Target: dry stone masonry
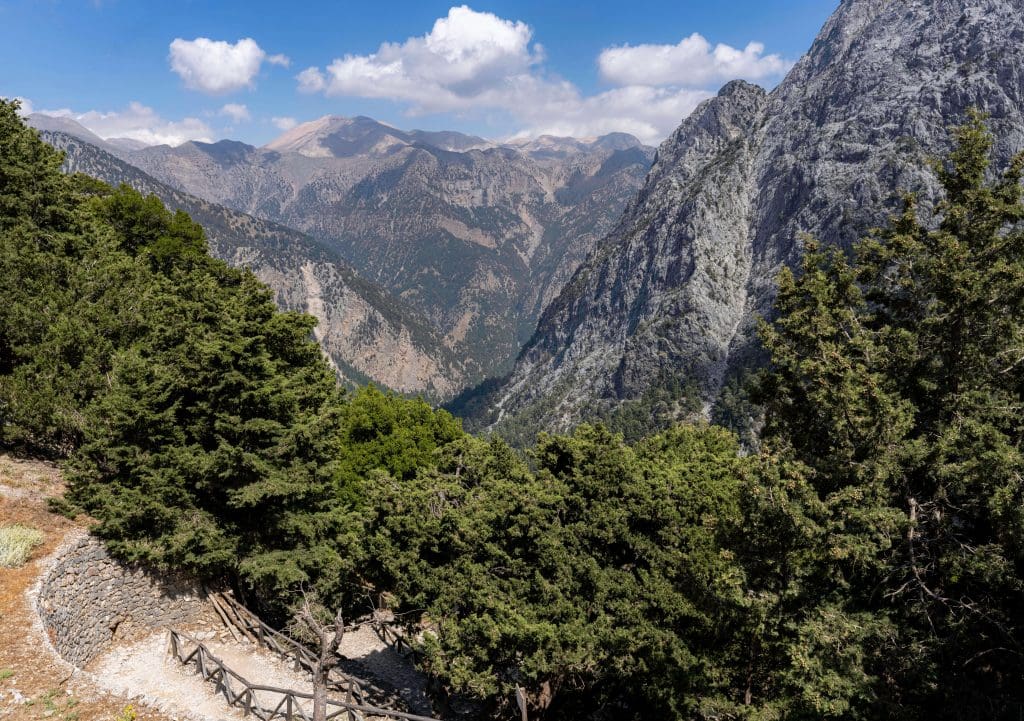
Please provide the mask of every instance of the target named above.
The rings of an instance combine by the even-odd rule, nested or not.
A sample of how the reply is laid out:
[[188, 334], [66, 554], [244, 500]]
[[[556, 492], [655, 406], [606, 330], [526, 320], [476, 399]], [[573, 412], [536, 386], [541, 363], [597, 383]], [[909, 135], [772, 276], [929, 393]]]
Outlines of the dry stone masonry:
[[203, 609], [203, 600], [186, 581], [156, 575], [142, 568], [123, 564], [110, 556], [100, 541], [86, 536], [61, 554], [43, 576], [37, 598], [38, 612], [52, 644], [61, 657], [77, 667], [83, 667], [104, 650], [111, 641], [134, 636], [156, 628], [183, 625], [198, 618]]

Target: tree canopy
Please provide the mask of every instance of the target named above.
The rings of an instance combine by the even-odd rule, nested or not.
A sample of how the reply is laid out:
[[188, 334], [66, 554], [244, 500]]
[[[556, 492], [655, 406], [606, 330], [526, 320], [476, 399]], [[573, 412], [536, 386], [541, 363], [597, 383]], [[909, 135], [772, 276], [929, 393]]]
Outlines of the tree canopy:
[[1024, 661], [1021, 632], [1024, 621], [1024, 499], [1021, 410], [1024, 406], [1024, 208], [1021, 184], [1024, 154], [994, 179], [988, 163], [992, 140], [977, 112], [955, 133], [956, 147], [948, 159], [934, 166], [944, 193], [934, 208], [923, 208], [915, 197], [907, 195], [902, 215], [858, 245], [852, 258], [809, 242], [801, 274], [783, 273], [777, 305], [779, 319], [762, 333], [774, 365], [762, 393], [767, 410], [765, 441], [805, 464], [814, 489], [827, 510], [826, 542], [833, 563], [821, 570], [835, 577], [834, 619], [846, 627], [860, 629], [859, 652], [868, 658], [872, 647], [882, 652], [857, 685], [864, 717], [880, 717], [880, 706], [897, 718], [1015, 718], [1024, 708]]
[[723, 428], [703, 423], [662, 427], [690, 405], [685, 386], [670, 388], [609, 419], [628, 435], [584, 424], [568, 436], [543, 435], [525, 456], [498, 438], [472, 438], [448, 413], [368, 387], [345, 394], [312, 338], [313, 318], [276, 310], [271, 293], [250, 274], [209, 257], [202, 227], [152, 197], [60, 172], [61, 157], [20, 121], [17, 103], [0, 103], [0, 444], [63, 459], [70, 479], [65, 506], [85, 509], [98, 521], [95, 530], [120, 556], [236, 585], [269, 614], [283, 614], [304, 591], [353, 618], [372, 600], [390, 607], [409, 631], [446, 714], [515, 719], [520, 698], [533, 719], [1012, 719], [1024, 713], [1024, 222], [1024, 155], [998, 176], [989, 166], [990, 137], [977, 113], [955, 134], [956, 150], [934, 168], [944, 193], [933, 205], [908, 195], [901, 215], [846, 253], [806, 239], [801, 267], [780, 276], [775, 318], [760, 329], [770, 363], [752, 395], [736, 380], [714, 417], [747, 428], [760, 402], [765, 423], [754, 453]]

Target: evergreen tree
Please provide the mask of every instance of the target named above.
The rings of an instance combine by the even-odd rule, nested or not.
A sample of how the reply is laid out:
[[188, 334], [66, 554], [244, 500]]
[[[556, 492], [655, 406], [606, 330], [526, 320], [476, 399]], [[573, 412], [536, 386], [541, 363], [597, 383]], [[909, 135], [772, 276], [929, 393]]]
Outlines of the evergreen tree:
[[848, 711], [875, 718], [1016, 718], [1024, 707], [1024, 630], [1022, 441], [1024, 302], [1024, 205], [1021, 201], [1022, 155], [996, 180], [988, 181], [991, 138], [978, 114], [956, 132], [957, 145], [947, 162], [935, 165], [945, 195], [928, 218], [912, 196], [893, 225], [858, 244], [853, 261], [810, 244], [800, 279], [784, 273], [778, 299], [779, 319], [763, 333], [774, 364], [765, 390], [768, 443], [807, 464], [812, 483], [828, 510], [822, 578], [833, 578], [841, 597], [812, 600], [846, 626], [878, 631], [852, 640], [863, 660], [843, 681], [860, 677], [859, 701]]

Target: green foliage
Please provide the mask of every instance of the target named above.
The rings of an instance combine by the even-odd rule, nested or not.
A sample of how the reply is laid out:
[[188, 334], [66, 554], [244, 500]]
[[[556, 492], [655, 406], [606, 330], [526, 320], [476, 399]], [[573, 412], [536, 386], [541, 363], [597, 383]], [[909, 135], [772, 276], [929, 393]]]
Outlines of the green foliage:
[[778, 299], [779, 320], [762, 330], [774, 369], [762, 391], [767, 411], [766, 442], [806, 465], [815, 491], [825, 509], [824, 558], [815, 559], [821, 579], [830, 579], [841, 593], [807, 595], [808, 611], [799, 625], [803, 648], [788, 675], [819, 712], [849, 718], [1016, 718], [1024, 707], [1022, 543], [1024, 532], [1020, 410], [1024, 401], [1021, 343], [1024, 333], [1024, 207], [1020, 198], [1024, 155], [992, 182], [987, 182], [991, 139], [979, 114], [956, 132], [957, 146], [947, 162], [935, 165], [945, 196], [928, 217], [912, 196], [891, 226], [860, 243], [852, 260], [809, 243], [801, 275], [783, 274]]
[[[450, 701], [470, 699], [492, 716], [515, 716], [518, 692], [534, 717], [612, 719], [1010, 719], [1024, 711], [1024, 429], [1019, 420], [1024, 401], [1024, 156], [994, 181], [987, 180], [990, 139], [979, 116], [957, 132], [957, 149], [937, 170], [945, 198], [926, 212], [912, 196], [892, 225], [859, 243], [852, 258], [807, 239], [802, 269], [780, 276], [776, 321], [761, 328], [772, 365], [750, 398], [740, 377], [730, 382], [713, 418], [745, 435], [706, 425], [665, 426], [695, 408], [686, 385], [663, 385], [609, 417], [615, 428], [582, 426], [570, 436], [541, 435], [526, 459], [502, 441], [473, 438], [448, 413], [368, 387], [344, 395], [311, 337], [312, 318], [275, 311], [270, 292], [250, 275], [209, 258], [202, 228], [149, 196], [59, 174], [60, 158], [20, 122], [16, 104], [0, 101], [0, 431], [5, 444], [68, 458], [70, 490], [61, 508], [92, 513], [99, 533], [119, 555], [240, 582], [270, 611], [284, 613], [300, 587], [351, 615], [371, 592], [388, 601], [417, 637], [424, 667]], [[761, 450], [752, 434], [759, 421], [765, 408]], [[524, 445], [536, 428], [513, 429]]]
[[744, 369], [738, 372], [730, 374], [720, 390], [710, 411], [710, 419], [713, 423], [736, 433], [745, 449], [754, 449], [759, 447], [759, 433], [763, 418], [763, 410], [754, 400], [752, 390], [757, 385], [759, 373], [748, 369]]
[[742, 500], [753, 461], [741, 459], [734, 437], [716, 428], [680, 426], [631, 448], [605, 429], [583, 426], [572, 437], [542, 436], [533, 454], [537, 469], [534, 473], [502, 442], [465, 438], [443, 449], [437, 466], [404, 483], [381, 475], [370, 495], [371, 516], [366, 527], [369, 554], [380, 567], [375, 582], [392, 592], [399, 609], [425, 609], [424, 667], [452, 694], [487, 700], [494, 713], [509, 713], [515, 687], [523, 687], [532, 708], [562, 717], [581, 717], [612, 706], [636, 717], [682, 718], [694, 712], [708, 693], [730, 694], [730, 664], [740, 649], [717, 644], [721, 629], [740, 622], [747, 602], [737, 558], [722, 550], [743, 526]]
[[679, 422], [700, 417], [701, 405], [700, 391], [694, 382], [685, 382], [676, 374], [669, 371], [661, 371], [638, 398], [621, 401], [610, 412], [586, 414], [590, 417], [603, 420], [612, 431], [621, 433], [627, 441], [636, 441], [669, 428]]
[[204, 230], [181, 211], [171, 212], [155, 197], [58, 172], [62, 158], [23, 125], [14, 103], [0, 103], [0, 210], [0, 283], [5, 301], [0, 308], [0, 420], [4, 443], [67, 458], [69, 489], [61, 510], [86, 510], [98, 521], [95, 531], [123, 558], [190, 570], [203, 576], [243, 580], [271, 609], [287, 605], [286, 594], [302, 583], [333, 596], [342, 593], [341, 570], [353, 566], [340, 554], [352, 546], [350, 515], [362, 500], [364, 476], [379, 469], [403, 480], [432, 460], [435, 449], [462, 435], [457, 421], [419, 401], [407, 401], [367, 388], [346, 400], [312, 336], [312, 317], [276, 311], [271, 292], [248, 272], [231, 269], [208, 255]]

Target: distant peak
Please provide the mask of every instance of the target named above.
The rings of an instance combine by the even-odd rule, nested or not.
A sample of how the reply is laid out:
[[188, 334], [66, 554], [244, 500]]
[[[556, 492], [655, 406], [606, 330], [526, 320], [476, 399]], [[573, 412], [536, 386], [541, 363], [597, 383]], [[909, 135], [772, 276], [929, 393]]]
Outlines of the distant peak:
[[720, 90], [718, 94], [719, 97], [733, 97], [741, 95], [766, 95], [767, 91], [763, 88], [757, 85], [741, 79], [736, 79], [725, 84]]

